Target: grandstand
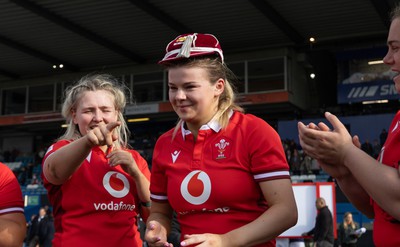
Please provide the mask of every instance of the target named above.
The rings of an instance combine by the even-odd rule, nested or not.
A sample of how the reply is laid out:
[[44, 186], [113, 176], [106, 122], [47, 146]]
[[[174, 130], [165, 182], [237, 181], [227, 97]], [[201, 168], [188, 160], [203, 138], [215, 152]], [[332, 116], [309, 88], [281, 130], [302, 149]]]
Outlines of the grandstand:
[[[21, 190], [23, 195], [25, 208], [25, 217], [28, 222], [32, 214], [37, 214], [41, 206], [45, 205], [49, 205], [47, 197], [47, 192], [43, 185], [40, 177], [41, 171], [41, 167], [40, 163], [35, 163], [34, 156], [19, 156], [14, 159], [16, 160], [11, 162], [0, 160], [0, 161], [5, 164], [13, 171], [17, 178], [20, 183]], [[31, 172], [26, 172], [28, 170]], [[31, 168], [27, 168], [31, 166]]]

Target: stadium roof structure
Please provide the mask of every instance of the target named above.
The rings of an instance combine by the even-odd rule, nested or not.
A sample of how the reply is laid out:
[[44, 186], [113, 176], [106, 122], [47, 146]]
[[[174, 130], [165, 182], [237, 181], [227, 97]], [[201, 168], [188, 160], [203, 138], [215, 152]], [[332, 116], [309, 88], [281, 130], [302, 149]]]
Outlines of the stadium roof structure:
[[[385, 47], [390, 22], [388, 16], [390, 10], [399, 1], [395, 0], [304, 0], [300, 1], [292, 0], [175, 0], [169, 1], [159, 0], [8, 0], [0, 2], [0, 89], [10, 85], [18, 87], [19, 82], [37, 78], [51, 77], [74, 72], [83, 73], [127, 66], [155, 65], [164, 55], [166, 45], [180, 34], [193, 32], [214, 34], [219, 40], [226, 57], [233, 53], [257, 51], [263, 49], [276, 49], [289, 47], [305, 53], [317, 52], [315, 65], [330, 71], [335, 64], [328, 62], [325, 55], [360, 48]], [[54, 124], [42, 124], [6, 126], [0, 128], [2, 135], [25, 131], [42, 133], [59, 130]], [[336, 86], [323, 82], [324, 90], [332, 94]], [[274, 108], [269, 110], [286, 114], [287, 109]], [[310, 37], [316, 38], [314, 44], [309, 41]], [[320, 98], [329, 98], [322, 92]]]
[[[127, 65], [155, 64], [162, 57], [167, 43], [180, 34], [194, 32], [215, 34], [220, 41], [225, 54], [236, 52], [278, 47], [293, 47], [297, 49], [321, 49], [333, 51], [351, 46], [372, 45], [385, 45], [387, 32], [389, 27], [388, 13], [397, 1], [393, 0], [337, 0], [333, 1], [319, 0], [305, 0], [301, 1], [287, 0], [204, 0], [200, 1], [188, 0], [100, 0], [9, 0], [0, 2], [0, 83], [27, 78], [53, 75], [56, 73], [85, 71]], [[309, 41], [310, 36], [317, 40], [313, 45]], [[58, 69], [60, 64], [64, 66], [62, 70], [53, 69], [54, 64]]]

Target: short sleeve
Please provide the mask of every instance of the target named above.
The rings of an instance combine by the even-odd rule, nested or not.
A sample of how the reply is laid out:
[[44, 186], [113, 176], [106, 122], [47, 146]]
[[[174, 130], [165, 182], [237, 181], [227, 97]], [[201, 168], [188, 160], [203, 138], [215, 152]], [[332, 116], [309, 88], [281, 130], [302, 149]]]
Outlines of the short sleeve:
[[149, 181], [151, 176], [147, 161], [136, 151], [134, 150], [129, 150], [129, 151], [132, 155], [135, 160], [136, 163], [139, 169], [145, 176]]
[[17, 213], [17, 212], [24, 213], [24, 206], [22, 194], [18, 181], [13, 172], [4, 164], [0, 163], [0, 214]]
[[290, 178], [289, 168], [284, 151], [281, 140], [278, 134], [270, 125], [260, 118], [250, 115], [249, 121], [244, 131], [249, 134], [246, 137], [246, 142], [248, 145], [251, 166], [250, 168], [256, 181], [262, 181], [285, 178]]
[[42, 170], [41, 177], [44, 185], [46, 188], [46, 185], [50, 184], [44, 175], [43, 170], [44, 172], [43, 166], [47, 158], [53, 154], [55, 152], [62, 147], [69, 144], [72, 141], [65, 140], [61, 140], [51, 145], [47, 150], [43, 158], [42, 163]]
[[166, 143], [165, 144], [166, 136], [161, 136], [156, 143], [153, 153], [153, 157], [152, 164], [150, 189], [151, 195], [151, 199], [158, 202], [165, 202], [168, 200], [167, 193], [167, 177], [165, 171], [164, 163], [165, 159], [164, 160], [161, 154], [161, 151]]

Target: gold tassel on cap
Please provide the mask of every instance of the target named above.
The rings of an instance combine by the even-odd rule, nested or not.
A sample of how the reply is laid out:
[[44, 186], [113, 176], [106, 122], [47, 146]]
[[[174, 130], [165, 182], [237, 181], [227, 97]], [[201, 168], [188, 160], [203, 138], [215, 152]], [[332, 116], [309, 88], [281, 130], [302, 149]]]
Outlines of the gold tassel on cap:
[[178, 54], [177, 53], [177, 57], [184, 57], [189, 58], [194, 38], [197, 34], [198, 33], [196, 33], [192, 35], [188, 35], [183, 43], [181, 48]]

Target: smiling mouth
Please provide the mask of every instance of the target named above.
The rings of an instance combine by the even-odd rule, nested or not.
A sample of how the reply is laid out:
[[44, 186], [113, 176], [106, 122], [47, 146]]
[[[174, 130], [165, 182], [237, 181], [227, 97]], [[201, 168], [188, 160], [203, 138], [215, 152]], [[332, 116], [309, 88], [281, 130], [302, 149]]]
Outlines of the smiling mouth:
[[188, 105], [180, 105], [176, 107], [180, 108], [186, 108], [190, 106]]
[[398, 72], [393, 72], [392, 80], [394, 81], [398, 78], [399, 78], [400, 73]]

